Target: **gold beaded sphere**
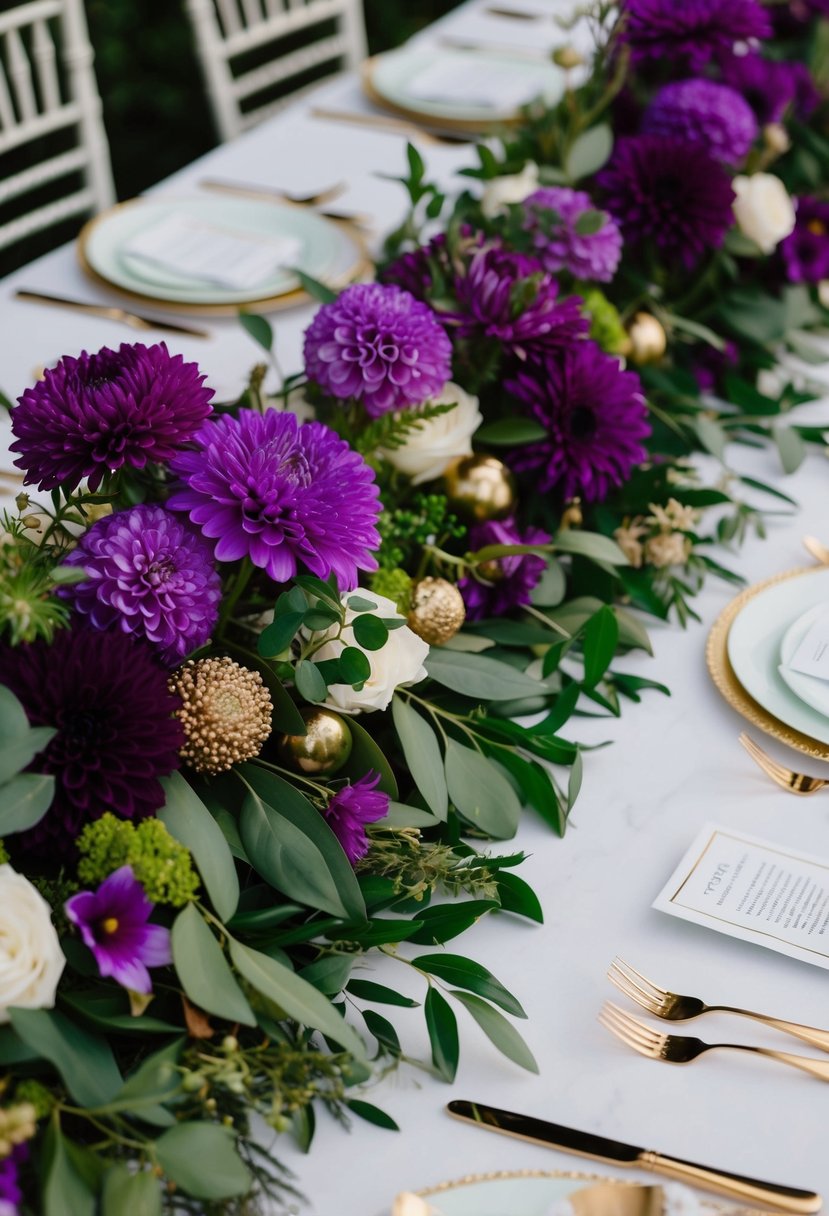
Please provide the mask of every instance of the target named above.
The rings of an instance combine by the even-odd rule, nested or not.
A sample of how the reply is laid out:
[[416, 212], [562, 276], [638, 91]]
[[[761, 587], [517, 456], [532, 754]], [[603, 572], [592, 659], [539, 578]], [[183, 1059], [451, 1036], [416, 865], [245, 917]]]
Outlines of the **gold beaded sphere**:
[[349, 726], [341, 716], [327, 709], [312, 706], [300, 711], [306, 725], [306, 735], [284, 735], [280, 745], [280, 751], [290, 766], [305, 774], [324, 776], [334, 775], [347, 761], [352, 751], [353, 739]]
[[215, 774], [231, 768], [233, 764], [256, 757], [271, 732], [272, 701], [259, 673], [243, 667], [226, 656], [189, 661], [170, 678], [169, 687], [182, 701], [181, 707], [177, 714], [185, 733], [185, 741], [180, 753], [185, 763], [198, 772]]
[[466, 613], [463, 598], [457, 587], [444, 578], [427, 577], [414, 584], [411, 595], [411, 603], [407, 618], [409, 628], [431, 646], [442, 645], [453, 637], [463, 625]]
[[667, 337], [663, 326], [652, 314], [645, 312], [638, 312], [626, 328], [631, 347], [626, 353], [633, 363], [640, 365], [655, 363], [663, 357], [667, 348]]
[[513, 512], [516, 502], [516, 490], [514, 478], [508, 467], [501, 461], [490, 455], [477, 454], [456, 459], [444, 473], [444, 488], [452, 509], [469, 521], [480, 522], [505, 518]]

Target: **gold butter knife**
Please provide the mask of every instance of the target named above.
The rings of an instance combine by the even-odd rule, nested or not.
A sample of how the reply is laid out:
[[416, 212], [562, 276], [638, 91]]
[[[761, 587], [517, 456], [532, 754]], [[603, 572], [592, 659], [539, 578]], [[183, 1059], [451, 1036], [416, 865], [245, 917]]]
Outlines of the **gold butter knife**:
[[60, 307], [93, 315], [121, 323], [140, 330], [157, 330], [205, 339], [211, 336], [207, 331], [130, 312], [119, 306], [113, 306], [91, 303], [22, 288], [15, 291], [15, 297], [22, 300]]
[[464, 145], [470, 142], [469, 137], [449, 134], [437, 134], [431, 131], [424, 130], [414, 123], [401, 119], [357, 111], [347, 111], [322, 107], [313, 107], [309, 112], [312, 118], [321, 120], [362, 126], [391, 134], [404, 135], [411, 139], [419, 139], [427, 144], [448, 145]]

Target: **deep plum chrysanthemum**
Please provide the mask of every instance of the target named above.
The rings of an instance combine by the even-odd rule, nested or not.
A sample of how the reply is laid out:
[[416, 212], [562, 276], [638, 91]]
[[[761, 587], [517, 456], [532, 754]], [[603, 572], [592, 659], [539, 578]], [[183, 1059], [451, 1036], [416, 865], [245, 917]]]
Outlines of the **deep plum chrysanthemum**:
[[793, 282], [818, 282], [829, 277], [829, 203], [808, 197], [796, 199], [796, 225], [794, 231], [781, 242], [779, 248], [783, 258], [787, 278]]
[[565, 499], [578, 495], [589, 501], [603, 500], [611, 489], [625, 482], [634, 466], [646, 458], [643, 440], [651, 433], [639, 376], [621, 369], [618, 358], [603, 353], [593, 341], [586, 341], [558, 354], [552, 354], [539, 363], [531, 362], [504, 386], [547, 431], [546, 439], [515, 450], [508, 459], [514, 471], [533, 473], [537, 491], [544, 493], [554, 489]]
[[385, 817], [389, 808], [389, 795], [376, 788], [380, 780], [380, 774], [370, 772], [357, 781], [342, 788], [333, 796], [324, 811], [325, 817], [338, 839], [349, 861], [352, 865], [368, 853], [369, 839], [365, 829], [366, 825]]
[[599, 182], [604, 191], [605, 204], [621, 225], [625, 240], [631, 244], [654, 243], [666, 262], [678, 261], [690, 270], [705, 253], [719, 246], [733, 221], [732, 204], [735, 196], [727, 173], [700, 145], [662, 135], [641, 135], [620, 140], [608, 165], [599, 175]]
[[57, 733], [31, 763], [31, 771], [54, 775], [56, 786], [53, 802], [43, 819], [32, 830], [13, 838], [14, 845], [43, 853], [48, 850], [64, 852], [85, 825], [108, 811], [125, 818], [141, 819], [163, 806], [166, 797], [159, 779], [179, 767], [183, 731], [173, 715], [180, 703], [167, 689], [167, 674], [145, 642], [116, 631], [100, 633], [77, 621], [70, 628], [59, 631], [51, 645], [41, 640], [21, 647], [0, 647], [0, 683], [9, 687], [23, 705], [32, 726], [51, 726]]
[[[472, 620], [501, 616], [514, 608], [530, 602], [530, 594], [539, 581], [546, 567], [544, 556], [529, 553], [509, 555], [493, 561], [479, 571], [481, 578], [469, 576], [460, 580], [458, 586], [465, 602], [467, 619]], [[476, 551], [490, 545], [547, 545], [551, 539], [549, 534], [535, 527], [519, 528], [513, 519], [499, 521], [490, 521], [474, 526], [469, 533], [469, 549]]]
[[295, 576], [300, 564], [324, 579], [333, 572], [343, 590], [356, 586], [359, 570], [375, 570], [378, 566], [371, 552], [380, 545], [375, 525], [380, 511], [374, 474], [364, 460], [330, 429], [315, 421], [300, 425], [293, 414], [270, 410], [264, 414], [242, 409], [236, 417], [226, 415], [206, 423], [196, 437], [194, 449], [179, 455], [170, 465], [184, 484], [168, 499], [169, 508], [185, 511], [205, 536], [215, 541], [214, 556], [222, 562], [248, 558], [278, 583]]
[[141, 505], [99, 520], [87, 531], [65, 563], [86, 569], [87, 579], [64, 589], [63, 593], [97, 630], [114, 626], [148, 640], [158, 650], [163, 661], [172, 665], [208, 641], [218, 616], [222, 585], [214, 566], [211, 546], [194, 528], [160, 505]]
[[450, 270], [450, 260], [445, 233], [439, 233], [424, 245], [400, 255], [380, 270], [378, 277], [381, 282], [398, 286], [412, 294], [416, 299], [424, 301], [428, 299], [429, 293], [435, 283], [436, 273], [443, 280]]
[[[784, 61], [766, 59], [757, 52], [747, 54], [729, 56], [722, 64], [722, 76], [727, 85], [740, 93], [752, 109], [760, 126], [781, 122], [791, 107], [803, 118], [814, 109], [818, 96], [805, 65]], [[803, 70], [806, 76], [805, 88], [802, 76]]]
[[398, 286], [375, 283], [351, 285], [330, 303], [322, 305], [305, 333], [304, 354], [307, 375], [326, 391], [339, 399], [360, 399], [369, 415], [375, 418], [387, 412], [415, 406], [439, 394], [451, 373], [451, 343], [431, 308]]
[[701, 393], [712, 393], [722, 388], [725, 375], [739, 364], [739, 349], [736, 343], [730, 339], [725, 341], [721, 350], [707, 343], [699, 343], [694, 349], [691, 364], [691, 370]]
[[[606, 213], [598, 212], [588, 194], [565, 187], [549, 187], [539, 189], [525, 199], [523, 206], [525, 214], [524, 227], [532, 233], [536, 256], [544, 269], [554, 273], [565, 269], [577, 278], [608, 282], [612, 280], [621, 257], [622, 237], [616, 222]], [[597, 228], [580, 231], [579, 220], [589, 215], [596, 218], [602, 217]]]
[[701, 144], [714, 159], [730, 165], [738, 165], [744, 160], [757, 135], [757, 120], [747, 100], [734, 88], [707, 79], [693, 78], [668, 84], [657, 92], [644, 116], [643, 130], [653, 134], [671, 136]]
[[84, 352], [77, 358], [67, 356], [22, 395], [12, 413], [12, 429], [16, 438], [10, 449], [20, 455], [14, 464], [26, 472], [25, 484], [37, 484], [40, 490], [73, 489], [86, 477], [91, 491], [97, 490], [106, 474], [124, 467], [141, 469], [149, 463], [165, 463], [188, 441], [211, 411], [212, 389], [206, 388], [197, 364], [185, 363], [181, 355], [171, 356], [164, 343], [151, 346], [122, 344], [117, 352], [104, 347], [94, 355]]
[[751, 39], [763, 39], [771, 34], [771, 19], [758, 0], [640, 0], [626, 0], [624, 11], [626, 21], [623, 31], [623, 40], [632, 48], [634, 60], [653, 58], [684, 61], [696, 73], [714, 58], [730, 53], [736, 44]]

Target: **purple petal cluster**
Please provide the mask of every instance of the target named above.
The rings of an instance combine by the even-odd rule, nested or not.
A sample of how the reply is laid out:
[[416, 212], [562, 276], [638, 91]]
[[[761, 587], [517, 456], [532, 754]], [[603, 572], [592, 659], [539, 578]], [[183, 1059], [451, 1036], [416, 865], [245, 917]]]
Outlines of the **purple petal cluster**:
[[545, 270], [555, 273], [564, 269], [577, 278], [605, 282], [612, 281], [622, 253], [622, 235], [611, 215], [604, 213], [601, 225], [596, 231], [579, 232], [579, 220], [596, 209], [588, 193], [564, 187], [549, 187], [537, 190], [524, 201], [525, 229], [532, 233], [536, 256]]
[[722, 62], [721, 69], [724, 82], [740, 93], [752, 109], [760, 126], [781, 122], [790, 108], [798, 117], [805, 118], [815, 109], [820, 99], [806, 64], [797, 62], [767, 59], [757, 52], [730, 56]]
[[147, 923], [154, 907], [128, 864], [113, 872], [95, 891], [82, 891], [71, 897], [64, 906], [68, 918], [80, 931], [83, 941], [93, 954], [101, 976], [114, 979], [125, 988], [147, 996], [153, 989], [148, 968], [169, 965], [172, 961], [170, 931], [164, 927]]
[[381, 542], [375, 525], [381, 508], [373, 471], [353, 449], [330, 429], [315, 421], [300, 425], [293, 414], [271, 410], [263, 414], [243, 409], [235, 417], [228, 415], [207, 422], [196, 437], [193, 450], [180, 454], [170, 465], [183, 484], [168, 500], [169, 508], [185, 512], [204, 535], [214, 541], [214, 555], [218, 561], [235, 561], [247, 557], [279, 584], [294, 576], [301, 564], [323, 579], [334, 573], [342, 590], [356, 586], [359, 570], [376, 570], [377, 564], [372, 552]]
[[721, 389], [725, 374], [739, 365], [739, 348], [735, 342], [728, 339], [721, 350], [707, 343], [701, 343], [695, 348], [691, 369], [701, 393], [711, 393]]
[[435, 283], [436, 275], [445, 280], [448, 276], [451, 268], [445, 233], [439, 233], [425, 245], [404, 253], [391, 262], [380, 271], [379, 278], [381, 282], [398, 286], [407, 291], [418, 300], [426, 301]]
[[114, 627], [147, 639], [158, 651], [163, 662], [173, 665], [208, 641], [217, 620], [221, 595], [221, 582], [213, 562], [211, 545], [194, 529], [162, 506], [142, 505], [99, 520], [85, 533], [65, 564], [85, 568], [87, 579], [64, 589], [63, 593], [97, 630]]
[[152, 346], [122, 344], [117, 352], [104, 347], [94, 355], [83, 351], [78, 358], [66, 356], [21, 396], [12, 413], [12, 430], [16, 438], [10, 449], [20, 455], [14, 464], [26, 472], [25, 484], [37, 484], [40, 490], [75, 489], [85, 477], [91, 491], [97, 491], [106, 475], [124, 467], [142, 469], [149, 463], [165, 463], [186, 444], [211, 411], [212, 389], [207, 388], [197, 365], [170, 355], [164, 343]]
[[731, 52], [738, 42], [769, 37], [772, 28], [769, 15], [758, 0], [626, 0], [624, 11], [626, 21], [623, 31], [623, 39], [632, 49], [634, 62], [649, 58], [683, 61], [696, 74], [711, 61]]
[[376, 788], [380, 780], [380, 774], [370, 772], [363, 777], [334, 793], [324, 812], [325, 817], [338, 839], [349, 861], [353, 865], [367, 853], [369, 846], [369, 839], [365, 829], [366, 825], [385, 817], [389, 807], [389, 796]]
[[[479, 620], [488, 617], [498, 617], [530, 602], [530, 594], [539, 581], [547, 565], [543, 556], [532, 554], [516, 554], [503, 557], [490, 564], [494, 569], [485, 572], [485, 581], [471, 576], [461, 579], [458, 584], [466, 606], [467, 620]], [[514, 545], [548, 544], [551, 539], [549, 534], [535, 527], [520, 529], [513, 519], [490, 521], [474, 526], [469, 532], [469, 548], [474, 551], [493, 544]]]
[[796, 225], [794, 231], [780, 243], [779, 249], [782, 255], [787, 279], [792, 282], [817, 282], [829, 278], [829, 203], [810, 197], [802, 197], [796, 200]]
[[179, 767], [179, 750], [184, 740], [181, 726], [173, 716], [180, 703], [167, 689], [167, 674], [146, 644], [118, 631], [100, 633], [77, 621], [70, 628], [59, 631], [51, 645], [41, 641], [16, 647], [0, 647], [0, 682], [10, 688], [23, 705], [32, 726], [52, 726], [57, 733], [31, 763], [31, 771], [54, 775], [56, 786], [53, 802], [43, 819], [29, 831], [13, 837], [15, 848], [41, 854], [64, 855], [85, 824], [110, 811], [123, 818], [140, 819], [156, 812], [166, 801], [160, 779]]
[[593, 341], [584, 341], [567, 350], [547, 356], [542, 362], [529, 362], [504, 388], [513, 394], [525, 411], [546, 427], [547, 438], [513, 451], [508, 460], [515, 473], [529, 473], [539, 494], [555, 490], [563, 500], [579, 495], [588, 501], [602, 501], [613, 488], [624, 483], [634, 467], [646, 458], [644, 441], [650, 433], [645, 402], [638, 374], [622, 370], [618, 358], [604, 353]]
[[418, 405], [439, 394], [451, 373], [451, 343], [431, 308], [398, 286], [375, 283], [353, 285], [319, 310], [305, 333], [304, 354], [307, 375], [335, 398], [361, 400], [370, 417]]
[[617, 144], [610, 162], [599, 175], [598, 181], [604, 192], [604, 203], [621, 225], [625, 240], [631, 244], [655, 244], [665, 262], [679, 263], [691, 270], [707, 252], [720, 246], [726, 232], [733, 224], [732, 206], [734, 194], [728, 174], [699, 144], [661, 135], [641, 135], [623, 138]]
[[715, 160], [734, 166], [742, 163], [757, 136], [758, 126], [753, 110], [746, 99], [732, 87], [702, 78], [671, 82], [657, 92], [644, 116], [643, 129], [647, 133], [677, 137], [683, 141], [700, 143]]
[[23, 1201], [23, 1194], [19, 1179], [19, 1167], [29, 1156], [28, 1144], [20, 1144], [14, 1146], [9, 1154], [0, 1159], [0, 1216], [17, 1216]]

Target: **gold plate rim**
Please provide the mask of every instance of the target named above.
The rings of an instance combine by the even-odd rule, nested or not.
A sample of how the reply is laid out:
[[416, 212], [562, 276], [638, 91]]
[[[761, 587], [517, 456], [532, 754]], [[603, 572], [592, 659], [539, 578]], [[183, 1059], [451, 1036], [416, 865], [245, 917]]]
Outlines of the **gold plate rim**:
[[399, 104], [388, 98], [376, 88], [373, 77], [378, 61], [384, 53], [380, 53], [365, 60], [360, 67], [360, 77], [363, 91], [371, 101], [387, 111], [404, 118], [427, 129], [431, 127], [438, 131], [444, 130], [451, 134], [482, 134], [492, 132], [502, 128], [511, 128], [519, 124], [522, 116], [519, 112], [508, 118], [502, 118], [488, 121], [484, 119], [454, 119], [441, 117]]
[[747, 588], [731, 601], [717, 618], [709, 633], [706, 645], [706, 664], [713, 683], [727, 703], [751, 724], [766, 734], [786, 744], [801, 753], [816, 759], [829, 760], [829, 746], [787, 725], [754, 700], [738, 680], [728, 657], [727, 645], [730, 628], [743, 607], [765, 590], [792, 579], [825, 570], [825, 566], [815, 565], [786, 571]]

